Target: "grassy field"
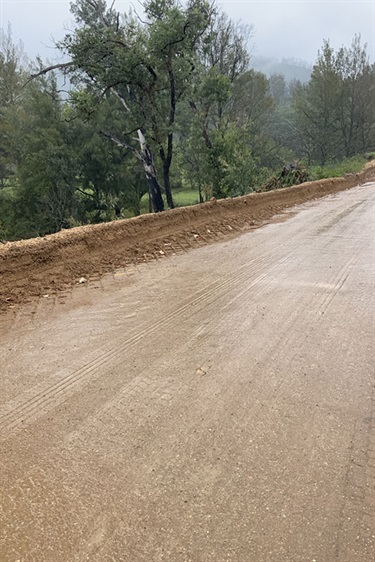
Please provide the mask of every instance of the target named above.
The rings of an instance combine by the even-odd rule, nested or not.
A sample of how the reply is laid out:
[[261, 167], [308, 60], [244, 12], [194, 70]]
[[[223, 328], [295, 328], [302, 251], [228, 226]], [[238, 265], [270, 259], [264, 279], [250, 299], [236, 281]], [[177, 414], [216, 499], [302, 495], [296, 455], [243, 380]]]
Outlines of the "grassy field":
[[[189, 188], [181, 188], [183, 189], [173, 190], [172, 194], [174, 202], [176, 207], [180, 207], [193, 205], [199, 203], [199, 195], [198, 190]], [[148, 194], [145, 194], [141, 201], [141, 213], [143, 214], [149, 212], [149, 199]], [[164, 198], [165, 208], [167, 208], [165, 197]]]

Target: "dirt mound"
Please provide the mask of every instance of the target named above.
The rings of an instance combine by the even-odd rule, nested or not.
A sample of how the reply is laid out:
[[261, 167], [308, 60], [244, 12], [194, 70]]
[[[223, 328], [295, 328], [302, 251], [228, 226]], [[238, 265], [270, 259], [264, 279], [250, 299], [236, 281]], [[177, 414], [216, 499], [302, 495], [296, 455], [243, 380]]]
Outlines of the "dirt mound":
[[358, 174], [348, 175], [342, 178], [327, 179], [315, 182], [309, 182], [289, 188], [235, 198], [209, 202], [194, 206], [181, 208], [161, 213], [96, 225], [90, 225], [60, 232], [46, 237], [8, 243], [0, 246], [0, 309], [11, 307], [47, 293], [52, 293], [70, 284], [76, 284], [81, 277], [88, 278], [93, 275], [101, 275], [117, 268], [162, 257], [220, 239], [260, 225], [288, 207], [352, 187], [375, 177], [375, 162], [371, 162]]

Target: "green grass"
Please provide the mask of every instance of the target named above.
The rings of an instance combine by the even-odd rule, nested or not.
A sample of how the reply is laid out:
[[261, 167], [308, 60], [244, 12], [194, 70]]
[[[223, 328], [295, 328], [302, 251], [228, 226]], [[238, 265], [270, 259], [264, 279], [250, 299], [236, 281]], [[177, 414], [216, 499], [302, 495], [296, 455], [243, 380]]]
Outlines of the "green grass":
[[330, 164], [323, 166], [311, 166], [309, 169], [309, 175], [312, 180], [317, 180], [325, 178], [329, 178], [338, 177], [342, 176], [348, 173], [356, 173], [361, 171], [367, 161], [366, 157], [357, 155], [342, 161]]
[[[180, 207], [193, 205], [199, 203], [199, 195], [198, 190], [189, 188], [180, 188], [172, 191], [173, 200], [176, 207]], [[149, 211], [149, 201], [148, 194], [145, 194], [141, 200], [141, 214], [148, 213]], [[163, 197], [166, 209], [167, 207], [166, 200], [164, 196]]]

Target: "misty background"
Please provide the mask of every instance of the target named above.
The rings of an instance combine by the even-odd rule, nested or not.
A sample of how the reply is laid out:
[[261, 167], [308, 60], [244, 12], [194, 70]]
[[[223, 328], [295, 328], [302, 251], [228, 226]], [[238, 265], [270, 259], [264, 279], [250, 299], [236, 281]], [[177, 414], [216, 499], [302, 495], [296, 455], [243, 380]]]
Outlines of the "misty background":
[[[361, 34], [362, 44], [368, 43], [367, 51], [372, 63], [375, 59], [375, 0], [352, 1], [342, 0], [299, 1], [271, 0], [256, 1], [248, 0], [223, 0], [217, 3], [230, 17], [252, 27], [252, 31], [248, 46], [252, 56], [252, 66], [268, 75], [279, 72], [284, 74], [287, 80], [296, 79], [306, 82], [309, 78], [310, 70], [325, 39], [329, 39], [333, 47], [337, 49], [344, 45], [349, 47], [355, 34]], [[22, 41], [26, 53], [32, 61], [39, 54], [43, 59], [53, 62], [61, 60], [61, 56], [53, 44], [74, 26], [69, 0], [0, 0], [0, 27], [6, 29], [10, 23], [14, 42]], [[117, 0], [115, 6], [121, 12], [127, 12], [133, 5], [138, 12], [142, 13], [141, 2], [125, 0]]]

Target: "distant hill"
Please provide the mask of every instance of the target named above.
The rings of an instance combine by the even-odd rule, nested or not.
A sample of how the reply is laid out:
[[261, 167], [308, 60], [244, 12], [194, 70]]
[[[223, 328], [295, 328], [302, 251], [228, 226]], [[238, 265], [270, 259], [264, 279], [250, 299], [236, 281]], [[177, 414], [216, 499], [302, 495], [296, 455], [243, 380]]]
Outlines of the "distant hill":
[[308, 82], [310, 78], [312, 70], [312, 65], [311, 65], [305, 61], [301, 61], [294, 59], [282, 59], [282, 61], [275, 58], [258, 57], [254, 57], [251, 61], [253, 68], [264, 73], [269, 77], [273, 74], [281, 74], [284, 76], [287, 83], [295, 80], [299, 80], [303, 83]]

